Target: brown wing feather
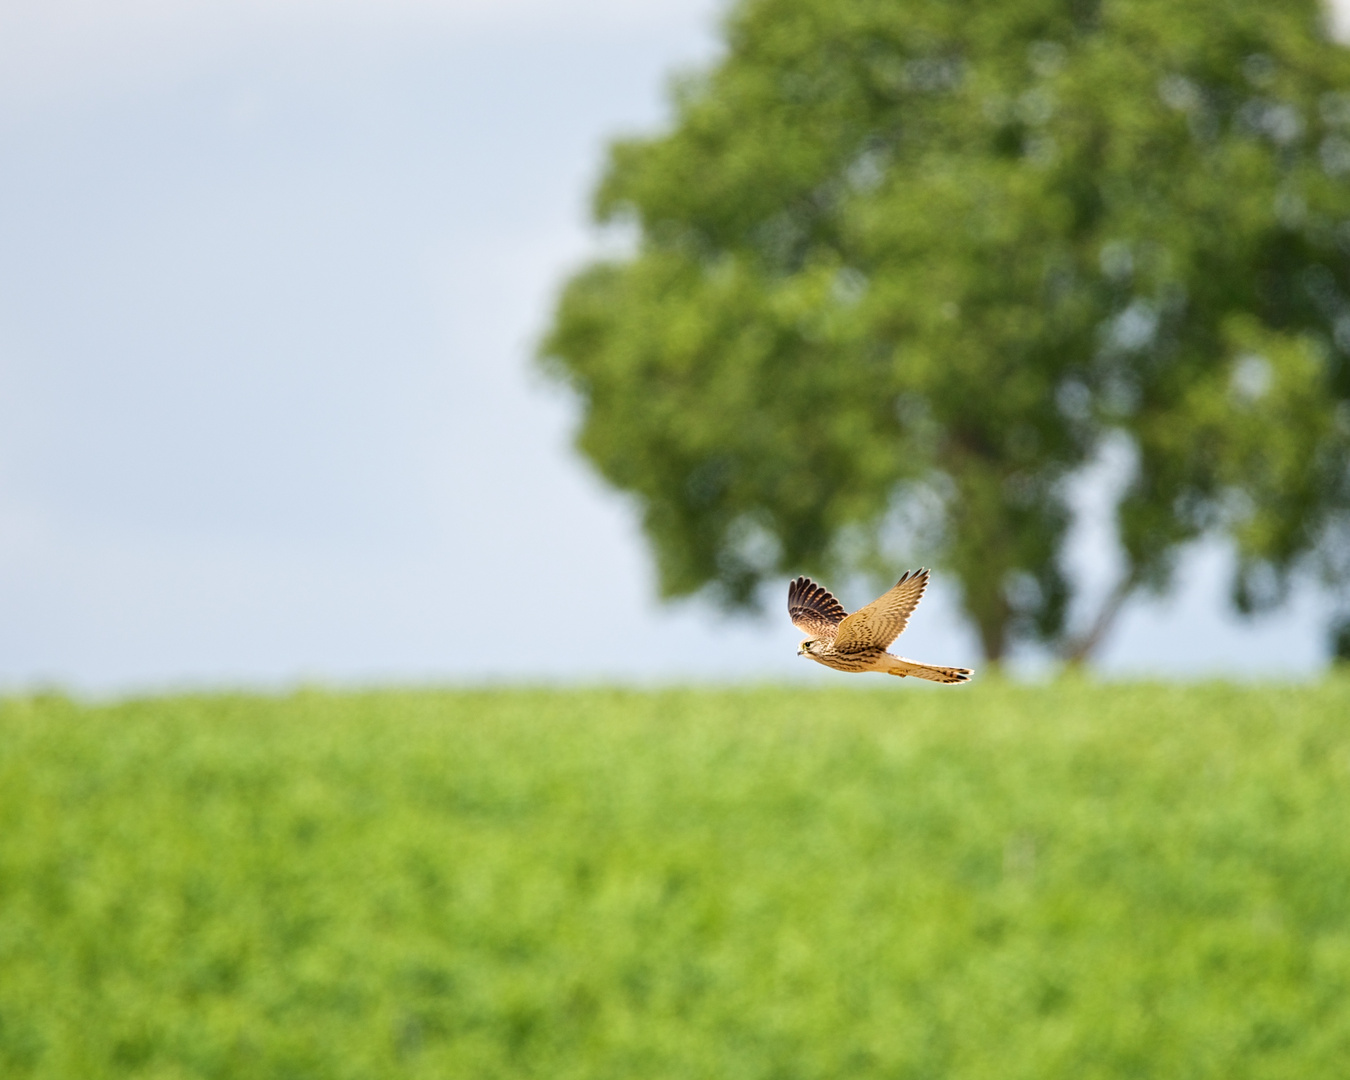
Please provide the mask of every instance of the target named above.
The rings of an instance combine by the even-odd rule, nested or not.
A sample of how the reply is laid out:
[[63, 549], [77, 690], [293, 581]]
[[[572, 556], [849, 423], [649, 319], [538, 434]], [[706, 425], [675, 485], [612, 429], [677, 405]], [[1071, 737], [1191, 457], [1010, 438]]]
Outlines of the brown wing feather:
[[836, 630], [835, 647], [837, 651], [848, 652], [871, 648], [887, 649], [905, 628], [909, 617], [919, 602], [928, 582], [929, 573], [925, 568], [906, 574], [884, 595], [846, 618]]
[[790, 619], [799, 630], [816, 638], [834, 638], [836, 627], [846, 619], [847, 613], [835, 597], [822, 587], [805, 577], [799, 577], [789, 585], [788, 608]]

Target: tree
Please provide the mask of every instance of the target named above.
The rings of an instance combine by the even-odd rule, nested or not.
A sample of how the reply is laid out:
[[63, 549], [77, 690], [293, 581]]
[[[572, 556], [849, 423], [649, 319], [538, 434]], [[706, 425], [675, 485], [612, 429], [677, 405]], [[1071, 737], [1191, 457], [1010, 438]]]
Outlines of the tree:
[[[1339, 582], [1350, 576], [1350, 91], [1348, 52], [1329, 40], [1314, 0], [742, 0], [726, 19], [726, 56], [710, 71], [677, 84], [669, 132], [615, 143], [594, 205], [599, 222], [630, 224], [639, 240], [631, 257], [593, 264], [568, 281], [540, 355], [582, 398], [581, 450], [611, 483], [637, 497], [666, 596], [712, 587], [728, 605], [749, 604], [767, 574], [885, 569], [925, 546], [962, 582], [964, 606], [992, 660], [1024, 636], [1085, 656], [1135, 589], [1168, 587], [1177, 549], [1206, 531], [1226, 531], [1241, 552], [1234, 596], [1246, 611], [1278, 602], [1294, 569], [1314, 562]], [[1131, 441], [1138, 466], [1116, 514], [1127, 572], [1099, 615], [1075, 633], [1065, 623], [1073, 587], [1061, 565], [1069, 515], [1064, 486], [1111, 434]]]

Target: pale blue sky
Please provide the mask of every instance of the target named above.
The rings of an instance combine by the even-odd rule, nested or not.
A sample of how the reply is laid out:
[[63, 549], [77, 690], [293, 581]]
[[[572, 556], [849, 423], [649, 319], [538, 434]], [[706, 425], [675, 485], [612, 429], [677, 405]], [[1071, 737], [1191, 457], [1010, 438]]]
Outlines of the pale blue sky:
[[[815, 677], [784, 617], [729, 623], [700, 605], [660, 608], [631, 506], [602, 487], [568, 448], [573, 406], [531, 370], [530, 353], [562, 277], [603, 241], [587, 228], [586, 205], [606, 137], [659, 124], [666, 75], [715, 52], [714, 6], [706, 2], [357, 0], [188, 3], [167, 0], [54, 1], [0, 10], [0, 689], [57, 683], [88, 691], [297, 681]], [[1101, 658], [1105, 672], [1309, 674], [1324, 662], [1322, 602], [1308, 590], [1289, 611], [1248, 626], [1224, 614], [1223, 552], [1208, 549], [1186, 563], [1187, 589], [1174, 601], [1131, 608]], [[905, 640], [910, 656], [966, 664], [978, 656], [939, 576]], [[1111, 556], [1089, 527], [1074, 556], [1087, 575], [1106, 580]]]

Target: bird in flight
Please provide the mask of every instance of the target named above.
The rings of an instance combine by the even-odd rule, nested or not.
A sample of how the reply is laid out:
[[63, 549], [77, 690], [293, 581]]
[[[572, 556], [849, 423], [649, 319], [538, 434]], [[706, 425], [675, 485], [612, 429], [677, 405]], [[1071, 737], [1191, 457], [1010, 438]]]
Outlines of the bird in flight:
[[893, 655], [886, 650], [903, 631], [928, 582], [928, 569], [906, 573], [885, 595], [849, 615], [831, 593], [808, 578], [799, 577], [789, 585], [788, 608], [791, 623], [808, 636], [800, 644], [798, 653], [826, 666], [846, 672], [881, 672], [901, 677], [912, 676], [944, 684], [967, 682], [972, 674], [970, 669], [929, 665]]

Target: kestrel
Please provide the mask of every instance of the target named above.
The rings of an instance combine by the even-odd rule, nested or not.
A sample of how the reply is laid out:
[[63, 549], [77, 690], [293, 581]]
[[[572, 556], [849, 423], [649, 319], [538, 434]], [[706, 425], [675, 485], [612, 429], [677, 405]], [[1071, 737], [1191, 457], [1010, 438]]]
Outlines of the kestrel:
[[881, 672], [902, 677], [911, 676], [946, 684], [967, 682], [972, 674], [969, 669], [929, 665], [893, 655], [886, 650], [903, 631], [928, 582], [928, 569], [907, 573], [884, 595], [850, 615], [829, 592], [806, 577], [799, 577], [789, 585], [788, 609], [792, 624], [809, 636], [800, 643], [798, 653], [826, 666], [845, 672]]

